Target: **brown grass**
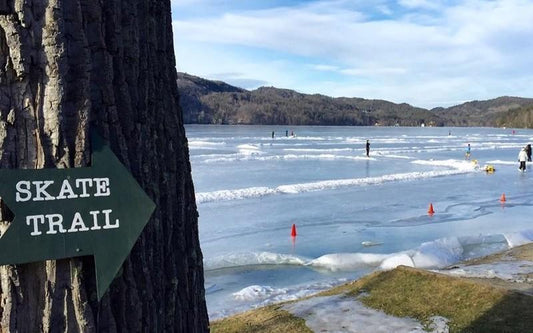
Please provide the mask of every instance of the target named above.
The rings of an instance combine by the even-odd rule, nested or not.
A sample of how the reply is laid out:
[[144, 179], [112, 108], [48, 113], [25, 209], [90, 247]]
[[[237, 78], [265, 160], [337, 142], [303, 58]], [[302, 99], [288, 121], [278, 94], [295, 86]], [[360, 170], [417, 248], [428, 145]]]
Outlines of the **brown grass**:
[[210, 328], [212, 333], [239, 333], [243, 332], [258, 333], [285, 333], [290, 332], [313, 333], [305, 324], [304, 319], [299, 318], [282, 309], [280, 305], [272, 305], [243, 313], [212, 322]]
[[437, 315], [449, 318], [450, 332], [531, 332], [533, 325], [533, 297], [513, 292], [500, 288], [468, 280], [401, 266], [391, 271], [376, 273], [354, 282], [334, 289], [329, 293], [344, 292], [356, 297], [367, 306], [384, 311], [389, 314], [400, 317], [413, 317], [427, 324], [430, 317]]

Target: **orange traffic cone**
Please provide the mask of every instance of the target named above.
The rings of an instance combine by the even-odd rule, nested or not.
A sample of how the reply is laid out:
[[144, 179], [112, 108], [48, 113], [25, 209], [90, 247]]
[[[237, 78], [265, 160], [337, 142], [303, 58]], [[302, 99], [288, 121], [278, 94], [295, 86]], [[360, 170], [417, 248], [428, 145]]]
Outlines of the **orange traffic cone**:
[[504, 192], [501, 196], [500, 201], [500, 202], [504, 203], [502, 202], [506, 202], [506, 197]]
[[429, 206], [428, 213], [429, 215], [433, 215], [435, 213], [433, 207], [432, 203], [431, 202]]
[[295, 224], [293, 224], [291, 230], [291, 237], [296, 237], [297, 235], [296, 228]]

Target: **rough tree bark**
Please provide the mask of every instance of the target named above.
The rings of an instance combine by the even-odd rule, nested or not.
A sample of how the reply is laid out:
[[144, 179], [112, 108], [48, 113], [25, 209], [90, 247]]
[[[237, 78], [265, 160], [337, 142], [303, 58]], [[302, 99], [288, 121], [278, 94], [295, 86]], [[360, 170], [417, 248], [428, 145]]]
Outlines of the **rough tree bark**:
[[[204, 295], [202, 257], [198, 240], [197, 215], [186, 140], [178, 97], [169, 0], [0, 0], [0, 168], [68, 168], [86, 166], [90, 163], [89, 127], [95, 127], [109, 141], [113, 150], [157, 205], [156, 211], [102, 301], [97, 302], [93, 258], [88, 257], [0, 267], [0, 327], [2, 332], [208, 332], [208, 321]], [[0, 202], [0, 219], [5, 230], [12, 213]]]

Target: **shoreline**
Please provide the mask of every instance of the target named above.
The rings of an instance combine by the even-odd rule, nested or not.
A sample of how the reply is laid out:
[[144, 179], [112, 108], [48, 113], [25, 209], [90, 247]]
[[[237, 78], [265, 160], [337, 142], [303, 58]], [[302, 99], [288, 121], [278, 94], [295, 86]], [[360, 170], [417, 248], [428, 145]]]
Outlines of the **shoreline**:
[[[403, 324], [415, 330], [437, 332], [456, 332], [466, 329], [473, 331], [487, 330], [525, 332], [533, 326], [533, 314], [530, 310], [533, 305], [533, 243], [529, 243], [480, 258], [468, 260], [439, 270], [429, 270], [401, 266], [389, 271], [379, 271], [315, 295], [294, 301], [278, 303], [227, 317], [211, 322], [212, 332], [270, 332], [277, 331], [306, 332], [336, 330], [352, 332], [350, 325], [360, 325], [362, 320], [376, 316], [375, 322], [366, 323], [367, 327], [397, 325], [389, 328], [400, 332]], [[361, 318], [356, 316], [363, 311], [370, 311]], [[359, 318], [351, 324], [349, 318]]]

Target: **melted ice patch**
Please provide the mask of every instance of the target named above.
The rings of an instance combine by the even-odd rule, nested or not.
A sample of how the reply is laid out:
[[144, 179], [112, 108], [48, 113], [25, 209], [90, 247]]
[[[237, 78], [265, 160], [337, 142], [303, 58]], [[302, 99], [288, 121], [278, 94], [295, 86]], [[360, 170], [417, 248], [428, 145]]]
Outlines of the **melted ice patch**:
[[533, 279], [525, 277], [528, 274], [533, 274], [533, 263], [530, 261], [504, 261], [490, 264], [470, 265], [469, 266], [461, 265], [456, 268], [444, 270], [439, 270], [438, 272], [454, 276], [476, 278], [498, 278], [504, 280], [515, 282], [533, 282]]
[[382, 332], [386, 333], [391, 332], [403, 332], [407, 333], [420, 332], [425, 332], [423, 325], [419, 322], [411, 318], [401, 318], [388, 315], [383, 312], [366, 307], [354, 298], [341, 295], [316, 297], [294, 303], [285, 305], [282, 308], [296, 316], [304, 319], [307, 326], [315, 332]]

